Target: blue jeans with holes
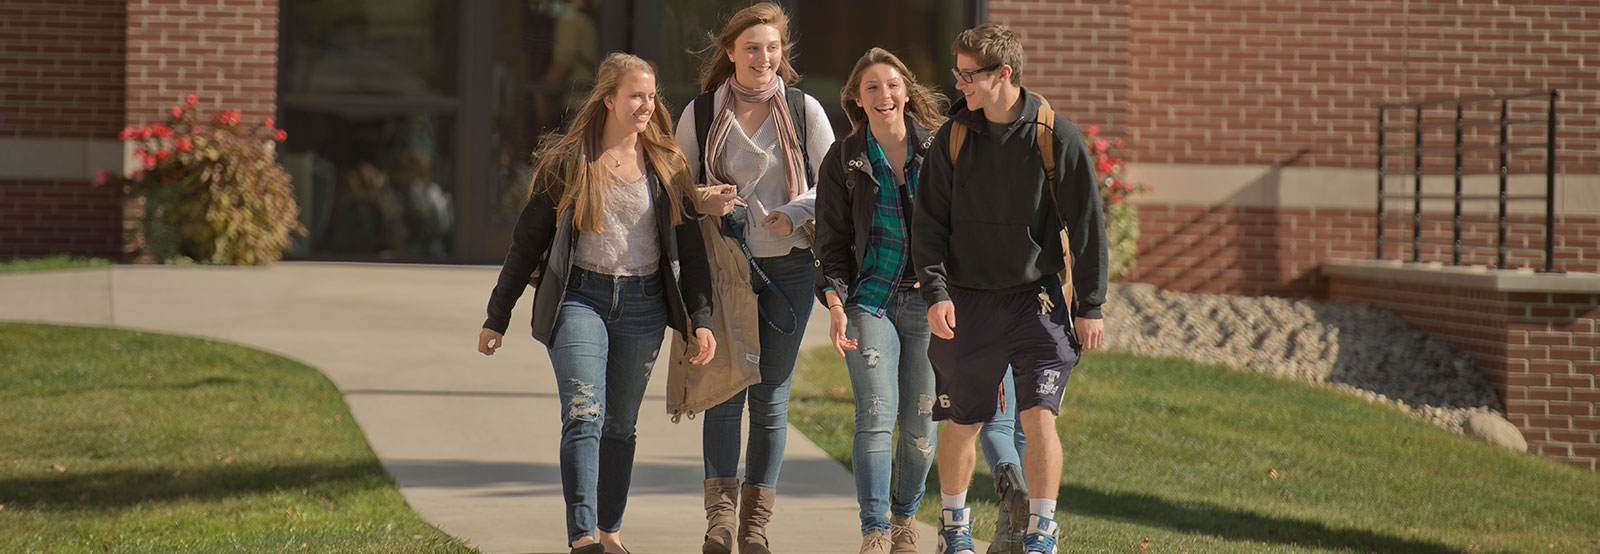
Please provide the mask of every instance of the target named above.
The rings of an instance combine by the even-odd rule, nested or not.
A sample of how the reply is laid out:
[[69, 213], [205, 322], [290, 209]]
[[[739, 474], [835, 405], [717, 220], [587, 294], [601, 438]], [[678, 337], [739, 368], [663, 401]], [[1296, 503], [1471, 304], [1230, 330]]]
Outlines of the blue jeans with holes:
[[569, 541], [593, 534], [595, 529], [611, 532], [619, 531], [630, 484], [636, 444], [635, 423], [667, 323], [667, 308], [660, 276], [609, 276], [573, 267], [556, 321], [549, 351], [562, 404], [559, 455]]
[[[887, 532], [892, 525], [888, 516], [913, 517], [924, 493], [926, 479], [934, 457], [937, 435], [931, 416], [934, 399], [934, 374], [928, 358], [929, 331], [926, 304], [915, 290], [893, 293], [881, 318], [851, 304], [845, 307], [849, 323], [845, 336], [857, 340], [857, 349], [845, 352], [855, 403], [855, 427], [851, 463], [855, 479], [863, 534], [875, 531]], [[891, 436], [898, 422], [899, 440]]]
[[1024, 433], [1019, 429], [1014, 388], [1014, 377], [1008, 370], [1002, 381], [996, 415], [988, 422], [984, 423], [979, 435], [979, 443], [992, 474], [996, 474], [1000, 464], [1012, 464], [1022, 468], [1026, 441]]
[[761, 381], [705, 412], [702, 444], [706, 479], [737, 477], [740, 456], [741, 424], [747, 399], [750, 413], [750, 434], [746, 450], [747, 464], [743, 482], [767, 488], [776, 488], [786, 442], [787, 412], [791, 380], [799, 348], [813, 304], [814, 259], [810, 250], [797, 248], [783, 256], [756, 258], [755, 263], [775, 282], [776, 290], [752, 270], [751, 284], [762, 313], [767, 314], [782, 331], [764, 321], [750, 322], [759, 327]]

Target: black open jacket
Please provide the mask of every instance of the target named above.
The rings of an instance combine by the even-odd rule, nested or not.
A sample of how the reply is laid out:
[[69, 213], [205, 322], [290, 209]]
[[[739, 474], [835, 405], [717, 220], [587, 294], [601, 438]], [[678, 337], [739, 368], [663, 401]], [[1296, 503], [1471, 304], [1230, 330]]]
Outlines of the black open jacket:
[[[559, 217], [556, 208], [563, 190], [560, 185], [531, 195], [513, 231], [513, 241], [489, 301], [484, 327], [503, 334], [508, 326], [512, 309], [537, 270], [541, 273], [535, 289], [532, 323], [532, 336], [549, 346], [559, 308], [565, 293], [566, 283], [577, 238], [570, 212]], [[659, 264], [668, 306], [668, 325], [690, 341], [695, 328], [712, 328], [712, 289], [709, 268], [697, 218], [693, 211], [691, 199], [684, 199], [685, 215], [681, 224], [672, 227], [667, 193], [652, 164], [646, 164], [661, 256]], [[540, 183], [534, 183], [534, 191], [544, 190]]]
[[[949, 288], [994, 293], [1019, 292], [1058, 282], [1055, 274], [1063, 269], [1062, 246], [1057, 235], [1062, 226], [1050, 204], [1040, 152], [1036, 145], [1039, 99], [1023, 90], [1024, 108], [1018, 120], [1007, 125], [999, 137], [992, 132], [983, 112], [969, 111], [964, 101], [956, 101], [949, 112], [951, 120], [961, 122], [970, 133], [956, 163], [952, 164], [949, 149], [950, 123], [943, 125], [935, 135], [921, 172], [911, 236], [913, 260], [918, 269], [922, 297], [930, 304], [949, 299]], [[1068, 231], [1073, 263], [1071, 274], [1077, 295], [1071, 312], [1077, 317], [1099, 320], [1107, 289], [1107, 239], [1097, 182], [1089, 152], [1075, 126], [1058, 113], [1053, 124], [1055, 138], [1057, 206]]]
[[[867, 134], [872, 131], [864, 125], [848, 136], [833, 143], [823, 160], [819, 177], [816, 205], [817, 232], [814, 248], [817, 260], [816, 297], [826, 305], [825, 288], [832, 287], [843, 301], [849, 299], [851, 286], [858, 282], [880, 187], [885, 185], [877, 180], [867, 152]], [[906, 117], [906, 125], [914, 164], [921, 167], [932, 138], [930, 131], [917, 124], [914, 119]], [[906, 227], [909, 233], [914, 210], [905, 209]], [[905, 266], [914, 279], [914, 264], [907, 258]]]

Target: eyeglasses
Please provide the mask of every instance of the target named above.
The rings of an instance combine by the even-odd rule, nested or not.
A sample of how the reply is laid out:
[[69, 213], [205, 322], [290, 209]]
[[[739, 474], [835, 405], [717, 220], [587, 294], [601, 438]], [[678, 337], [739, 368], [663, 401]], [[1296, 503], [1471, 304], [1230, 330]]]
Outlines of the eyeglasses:
[[996, 63], [985, 67], [970, 71], [963, 71], [958, 68], [951, 68], [952, 74], [965, 84], [970, 84], [974, 82], [974, 77], [978, 74], [989, 72], [998, 69], [1002, 64]]

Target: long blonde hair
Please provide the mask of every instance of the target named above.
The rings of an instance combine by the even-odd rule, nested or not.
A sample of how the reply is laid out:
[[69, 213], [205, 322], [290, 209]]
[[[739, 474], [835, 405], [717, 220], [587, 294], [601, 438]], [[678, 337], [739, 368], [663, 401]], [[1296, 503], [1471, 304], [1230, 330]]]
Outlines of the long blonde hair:
[[708, 33], [711, 44], [696, 53], [710, 52], [710, 63], [704, 67], [700, 76], [701, 91], [713, 91], [734, 75], [735, 67], [727, 56], [736, 47], [735, 42], [745, 30], [758, 25], [770, 25], [778, 32], [783, 50], [783, 56], [775, 73], [784, 80], [785, 86], [793, 86], [802, 79], [792, 64], [794, 50], [789, 31], [789, 19], [783, 8], [773, 2], [761, 2], [743, 9], [730, 16], [720, 34], [712, 36]]
[[937, 130], [945, 120], [943, 113], [948, 103], [946, 96], [919, 83], [916, 78], [897, 56], [883, 48], [872, 47], [856, 63], [841, 93], [841, 104], [854, 130], [865, 128], [867, 122], [865, 110], [856, 103], [860, 96], [859, 88], [864, 71], [873, 65], [886, 64], [896, 70], [903, 79], [907, 92], [905, 113], [925, 129], [930, 131]]
[[[608, 172], [602, 158], [602, 137], [609, 111], [604, 100], [616, 94], [624, 77], [636, 71], [657, 76], [655, 66], [635, 55], [613, 52], [599, 64], [594, 87], [566, 131], [549, 133], [543, 137], [533, 155], [534, 170], [529, 194], [547, 194], [558, 201], [558, 216], [572, 211], [574, 227], [582, 231], [600, 232], [607, 187]], [[654, 111], [645, 130], [637, 138], [648, 162], [661, 180], [670, 204], [672, 225], [677, 225], [685, 219], [684, 199], [693, 193], [693, 185], [687, 162], [672, 135], [673, 124], [658, 91]]]

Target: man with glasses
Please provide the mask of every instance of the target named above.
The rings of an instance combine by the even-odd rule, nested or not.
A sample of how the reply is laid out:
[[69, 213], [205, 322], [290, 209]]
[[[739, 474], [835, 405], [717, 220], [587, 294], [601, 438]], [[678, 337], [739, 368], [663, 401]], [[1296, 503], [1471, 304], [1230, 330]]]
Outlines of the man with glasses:
[[[951, 123], [942, 126], [928, 152], [913, 224], [913, 253], [933, 335], [928, 354], [935, 370], [937, 399], [932, 418], [949, 421], [940, 433], [937, 455], [943, 507], [938, 553], [973, 554], [970, 513], [965, 496], [976, 465], [975, 441], [982, 424], [995, 414], [997, 388], [1009, 364], [1015, 378], [1017, 417], [1028, 441], [1024, 462], [1030, 509], [1022, 546], [1025, 553], [1055, 554], [1058, 531], [1054, 512], [1064, 458], [1056, 426], [1064, 385], [1081, 352], [1097, 349], [1104, 337], [1100, 309], [1106, 295], [1107, 253], [1102, 210], [1090, 156], [1073, 124], [1061, 117], [1039, 122], [1042, 100], [1021, 88], [1022, 48], [1016, 34], [1003, 25], [987, 24], [962, 32], [954, 43], [956, 87], [964, 97], [950, 108]], [[1063, 269], [1063, 247], [1071, 253], [1074, 298], [1064, 299], [1057, 273]], [[1053, 154], [1054, 181], [1049, 183], [1041, 151]], [[1065, 227], [1070, 243], [1062, 245], [1057, 232]], [[1036, 144], [1039, 136], [1054, 139], [1051, 145]], [[952, 133], [966, 134], [954, 147]], [[1040, 133], [1036, 125], [1047, 125], [1053, 131]]]

